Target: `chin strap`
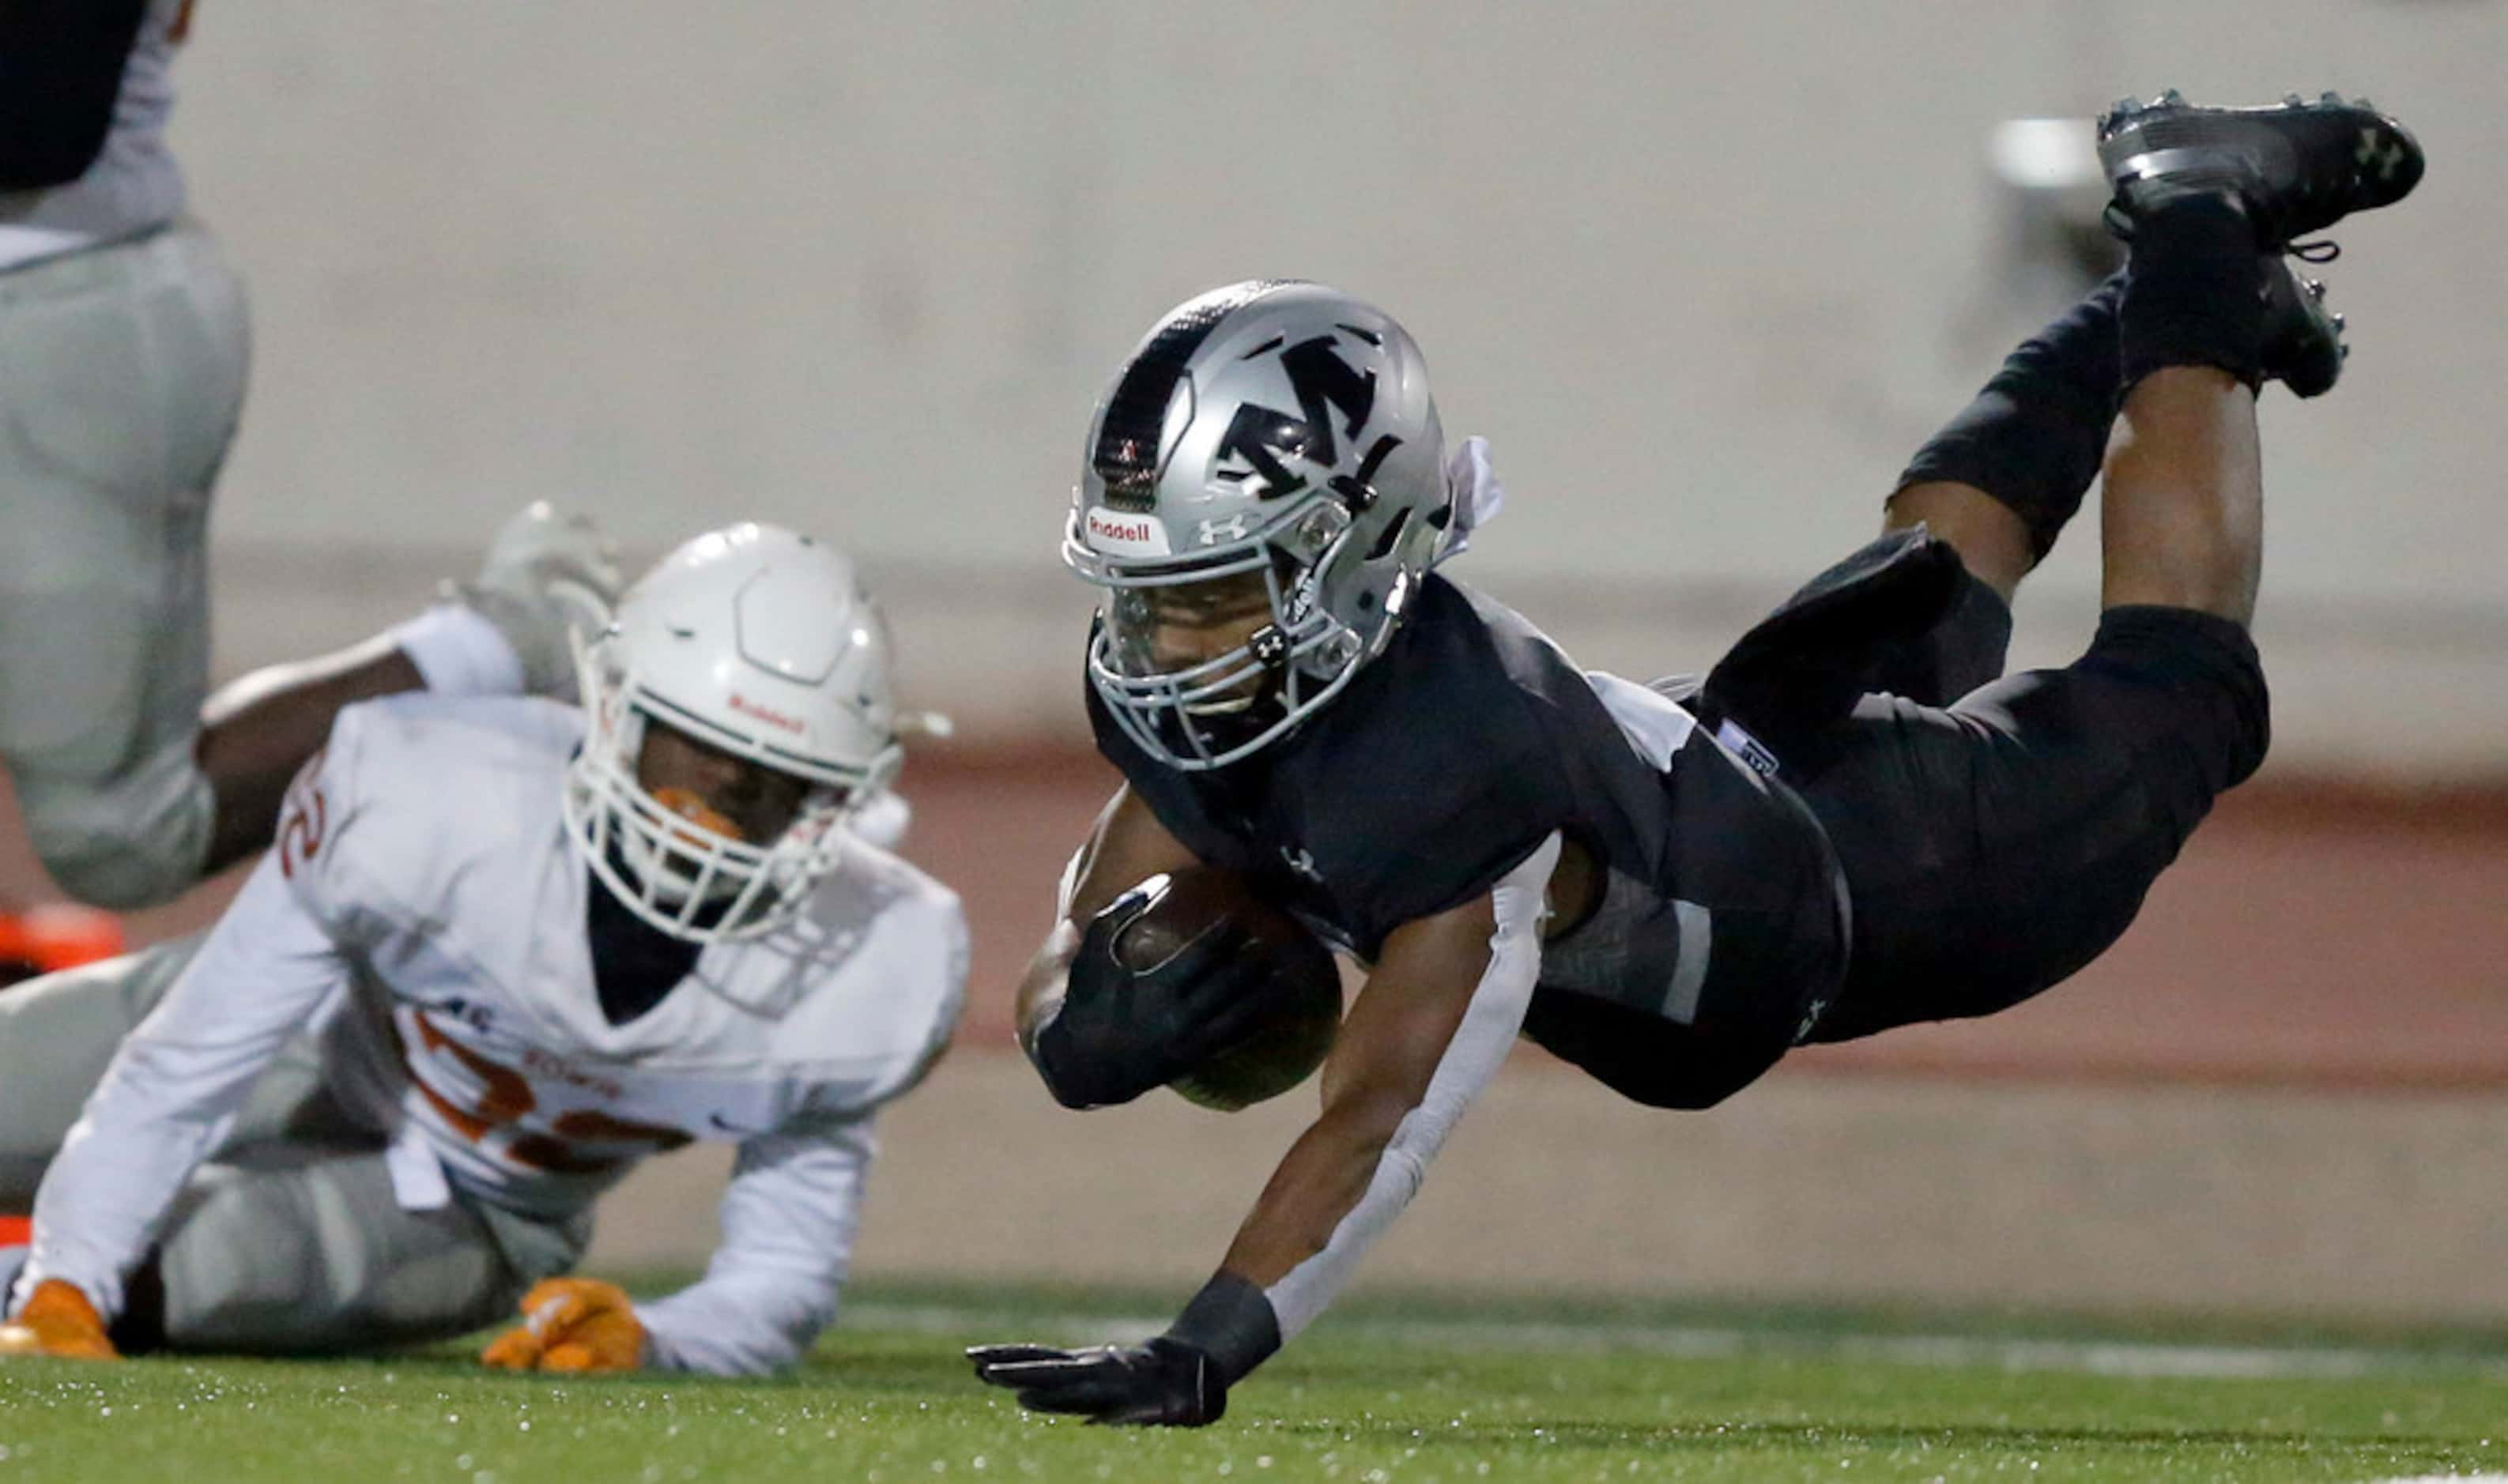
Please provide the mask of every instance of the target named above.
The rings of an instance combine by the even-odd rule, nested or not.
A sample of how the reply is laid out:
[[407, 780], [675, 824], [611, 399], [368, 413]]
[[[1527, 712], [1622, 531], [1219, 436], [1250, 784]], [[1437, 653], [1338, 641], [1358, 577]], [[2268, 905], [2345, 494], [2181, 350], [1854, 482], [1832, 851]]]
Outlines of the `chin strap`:
[[1468, 549], [1472, 533], [1499, 514], [1504, 501], [1504, 491], [1493, 469], [1487, 440], [1477, 435], [1464, 439], [1447, 459], [1444, 475], [1453, 513], [1450, 524], [1429, 561], [1431, 568]]

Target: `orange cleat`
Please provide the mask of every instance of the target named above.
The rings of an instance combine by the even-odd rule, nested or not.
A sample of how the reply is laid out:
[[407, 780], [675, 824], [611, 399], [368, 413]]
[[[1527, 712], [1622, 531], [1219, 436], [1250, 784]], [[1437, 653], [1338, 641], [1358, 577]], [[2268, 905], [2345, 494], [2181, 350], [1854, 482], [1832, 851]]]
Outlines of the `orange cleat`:
[[101, 1319], [84, 1292], [65, 1281], [53, 1279], [40, 1283], [11, 1322], [0, 1326], [0, 1357], [40, 1357], [103, 1360], [120, 1358]]

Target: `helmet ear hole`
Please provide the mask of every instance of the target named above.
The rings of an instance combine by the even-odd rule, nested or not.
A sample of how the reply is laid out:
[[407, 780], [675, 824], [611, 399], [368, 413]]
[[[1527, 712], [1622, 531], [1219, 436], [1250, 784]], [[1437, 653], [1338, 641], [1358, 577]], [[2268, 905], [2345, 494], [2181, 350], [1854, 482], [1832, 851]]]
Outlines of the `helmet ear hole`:
[[1413, 512], [1408, 508], [1397, 511], [1363, 559], [1370, 563], [1381, 561], [1394, 550], [1409, 525]]

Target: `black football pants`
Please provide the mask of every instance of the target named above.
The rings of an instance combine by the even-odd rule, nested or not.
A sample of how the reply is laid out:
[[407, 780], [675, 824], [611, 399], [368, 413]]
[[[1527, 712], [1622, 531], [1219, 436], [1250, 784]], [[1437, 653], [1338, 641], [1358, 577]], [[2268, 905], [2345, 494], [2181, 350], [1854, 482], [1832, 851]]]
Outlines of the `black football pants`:
[[2240, 626], [2208, 614], [2163, 606], [2109, 609], [2088, 650], [2071, 666], [1989, 679], [1954, 699], [1926, 691], [2000, 670], [1999, 604], [1981, 588], [1946, 619], [1941, 656], [1911, 656], [1899, 693], [1866, 696], [1846, 724], [1839, 753], [1797, 788], [1835, 843], [1853, 900], [1853, 959], [1844, 987], [1809, 1038], [1841, 1041], [1907, 1023], [1985, 1015], [2019, 1002], [2076, 973], [2119, 937], [2215, 797], [2255, 771], [2268, 744], [2268, 694], [2254, 646]]

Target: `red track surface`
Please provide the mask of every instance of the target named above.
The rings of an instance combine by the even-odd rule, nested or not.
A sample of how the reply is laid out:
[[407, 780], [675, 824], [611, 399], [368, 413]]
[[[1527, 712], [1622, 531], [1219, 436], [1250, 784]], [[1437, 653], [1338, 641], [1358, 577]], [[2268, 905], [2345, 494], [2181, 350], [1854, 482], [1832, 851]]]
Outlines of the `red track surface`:
[[[2346, 786], [2266, 780], [2229, 795], [2154, 890], [2137, 924], [2114, 950], [2075, 980], [2026, 1005], [1988, 1020], [1902, 1030], [1858, 1044], [1808, 1049], [1788, 1061], [1788, 1073], [1847, 1070], [2099, 1080], [2194, 1080], [2401, 1088], [2508, 1087], [2508, 791], [2404, 797]], [[906, 853], [962, 892], [976, 932], [967, 1039], [1006, 1042], [1014, 978], [1048, 923], [1056, 873], [1114, 785], [1111, 769], [1082, 751], [981, 752], [931, 745], [919, 750], [904, 781], [917, 813]], [[232, 888], [228, 884], [129, 921], [136, 942], [203, 923]], [[0, 794], [0, 900], [33, 884], [8, 801]]]
[[[2267, 781], [2229, 795], [2154, 890], [2135, 928], [2091, 969], [2029, 1004], [1987, 1020], [1906, 1029], [1853, 1045], [1809, 1049], [1789, 1060], [1788, 1068], [2114, 1080], [2191, 1078], [2238, 1082], [2415, 1087], [2508, 1086], [2508, 799], [2494, 793], [2403, 797], [2339, 786]], [[1048, 923], [1056, 873], [1113, 786], [1113, 773], [1090, 755], [1060, 752], [983, 757], [923, 754], [905, 780], [918, 812], [908, 853], [962, 891], [977, 932], [967, 1037], [1007, 1039], [1012, 985]]]

